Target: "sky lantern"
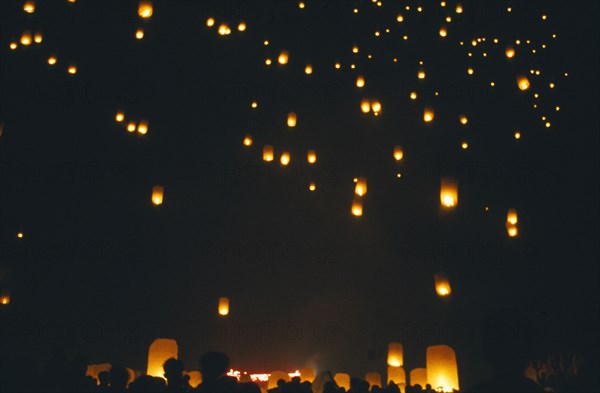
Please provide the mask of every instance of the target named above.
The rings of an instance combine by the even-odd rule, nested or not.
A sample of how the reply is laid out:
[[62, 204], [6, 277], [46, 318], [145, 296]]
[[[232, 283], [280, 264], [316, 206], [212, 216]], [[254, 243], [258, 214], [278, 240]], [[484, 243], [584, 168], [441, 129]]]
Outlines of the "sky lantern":
[[361, 88], [365, 86], [365, 81], [363, 76], [357, 76], [356, 83], [356, 87]]
[[124, 113], [122, 111], [118, 111], [115, 116], [115, 120], [118, 122], [123, 122], [124, 120]]
[[379, 101], [375, 100], [371, 102], [371, 108], [375, 115], [378, 115], [382, 108], [381, 104]]
[[355, 190], [355, 194], [362, 197], [363, 196], [367, 194], [367, 179], [363, 177], [359, 177], [357, 181], [356, 180]]
[[284, 50], [285, 51], [281, 51], [279, 56], [278, 59], [278, 63], [282, 65], [284, 65], [288, 63], [289, 59], [289, 52]]
[[[388, 343], [387, 365], [394, 367], [399, 367], [403, 366], [403, 346], [401, 343], [393, 342]], [[400, 381], [396, 381], [397, 383]]]
[[315, 150], [308, 150], [307, 155], [307, 160], [309, 164], [315, 164], [317, 160], [317, 158]]
[[72, 75], [73, 75], [77, 73], [77, 67], [74, 65], [72, 64], [68, 66], [67, 72]]
[[206, 21], [206, 26], [208, 27], [210, 27], [214, 26], [215, 22], [215, 19], [211, 17], [209, 17]]
[[362, 199], [358, 198], [360, 197], [355, 197], [353, 200], [351, 210], [352, 215], [359, 217], [363, 215], [363, 204]]
[[273, 389], [278, 388], [277, 381], [281, 379], [287, 382], [290, 382], [291, 378], [290, 378], [289, 374], [283, 371], [272, 371], [270, 374], [268, 381], [268, 385], [267, 389], [269, 390]]
[[458, 185], [456, 181], [451, 178], [441, 178], [440, 197], [440, 201], [442, 206], [446, 208], [453, 208], [457, 205], [458, 201]]
[[35, 12], [35, 1], [33, 1], [29, 0], [31, 1], [26, 1], [23, 6], [24, 13], [25, 12], [30, 14]]
[[427, 106], [424, 110], [423, 118], [426, 123], [432, 122], [434, 118], [434, 112], [432, 108], [428, 107]]
[[10, 292], [7, 290], [2, 290], [4, 291], [0, 292], [0, 305], [6, 305], [10, 304], [10, 300], [11, 300], [10, 296]]
[[439, 31], [439, 35], [442, 37], [446, 37], [447, 35], [447, 31], [445, 26], [442, 26]]
[[514, 48], [509, 46], [509, 47], [506, 48], [505, 53], [506, 57], [509, 58], [509, 59], [514, 57], [515, 56], [515, 52]]
[[507, 232], [509, 237], [516, 237], [518, 234], [518, 229], [516, 224], [513, 224], [507, 221], [506, 224]]
[[269, 162], [273, 161], [274, 157], [274, 150], [272, 145], [264, 145], [263, 150], [263, 160], [267, 162]]
[[18, 46], [19, 45], [15, 42], [11, 42], [9, 45], [10, 49], [12, 50], [16, 50]]
[[128, 132], [135, 132], [137, 126], [136, 122], [132, 121], [130, 121], [127, 125], [127, 127], [126, 128]]
[[222, 316], [227, 316], [229, 313], [229, 298], [225, 297], [221, 297], [219, 298], [218, 307], [218, 314]]
[[247, 135], [244, 137], [243, 144], [244, 146], [248, 147], [252, 146], [253, 142], [252, 136], [251, 135]]
[[148, 360], [147, 375], [155, 377], [160, 377], [164, 379], [164, 372], [163, 365], [165, 361], [171, 358], [178, 359], [178, 346], [176, 341], [172, 339], [158, 338], [150, 345], [148, 353]]
[[301, 382], [307, 381], [312, 383], [316, 377], [315, 372], [312, 368], [304, 368], [300, 370], [300, 374]]
[[435, 274], [434, 275], [434, 280], [436, 292], [438, 295], [443, 297], [447, 296], [451, 294], [451, 287], [447, 276], [443, 273], [437, 273]]
[[137, 30], [135, 34], [136, 39], [141, 40], [144, 36], [144, 30], [140, 28], [138, 29]]
[[401, 161], [403, 158], [403, 148], [400, 146], [398, 145], [394, 147], [393, 155], [395, 160], [397, 161]]
[[43, 41], [43, 37], [42, 33], [38, 32], [36, 32], [33, 36], [33, 41], [38, 44], [42, 42]]
[[416, 386], [414, 385], [418, 384], [423, 388], [425, 388], [428, 383], [427, 376], [427, 369], [425, 368], [415, 368], [410, 371], [409, 378], [409, 382], [411, 386]]
[[146, 120], [141, 120], [137, 127], [137, 130], [139, 134], [145, 135], [148, 131], [148, 121]]
[[387, 373], [387, 380], [388, 384], [392, 381], [397, 385], [406, 384], [406, 375], [405, 371], [403, 367], [400, 367], [388, 366]]
[[55, 56], [51, 56], [47, 59], [47, 63], [50, 65], [55, 65], [57, 61], [57, 58]]
[[459, 118], [459, 120], [462, 125], [466, 125], [468, 123], [468, 119], [467, 116], [463, 115], [462, 114]]
[[459, 390], [458, 371], [455, 352], [451, 347], [444, 345], [435, 345], [427, 348], [426, 355], [426, 360], [427, 380], [434, 390], [445, 392], [451, 392], [454, 390]]
[[218, 29], [218, 34], [223, 36], [225, 35], [229, 35], [231, 32], [231, 30], [227, 24], [221, 24]]
[[516, 225], [518, 221], [517, 213], [516, 209], [512, 209], [512, 208], [508, 210], [507, 217], [507, 222], [511, 224]]
[[244, 22], [241, 22], [239, 23], [237, 28], [239, 32], [243, 32], [245, 31], [247, 26], [246, 25]]
[[417, 98], [417, 93], [415, 92], [411, 92], [410, 95], [410, 99], [412, 100], [416, 100]]
[[202, 383], [202, 373], [199, 371], [191, 371], [186, 374], [189, 376], [189, 383], [192, 388], [195, 389]]
[[20, 43], [24, 46], [29, 46], [32, 42], [32, 36], [30, 32], [28, 31], [24, 31], [21, 36], [20, 41]]
[[297, 122], [297, 117], [296, 113], [292, 112], [289, 112], [287, 118], [287, 126], [291, 128], [296, 126]]
[[17, 238], [22, 239], [24, 236], [25, 235], [21, 232], [18, 232], [17, 234]]
[[382, 382], [381, 374], [377, 372], [369, 372], [365, 374], [364, 379], [365, 381], [369, 383], [370, 387], [371, 390], [373, 386], [383, 387], [382, 386]]
[[426, 75], [425, 71], [423, 70], [425, 69], [419, 69], [417, 76], [418, 76], [418, 79], [425, 79]]
[[152, 195], [151, 199], [153, 204], [157, 206], [162, 204], [163, 202], [164, 190], [163, 186], [159, 185], [155, 185], [152, 190]]
[[307, 64], [305, 67], [305, 74], [308, 75], [312, 74], [313, 72], [313, 68], [311, 64]]
[[138, 14], [141, 18], [145, 19], [150, 18], [153, 14], [153, 9], [152, 2], [150, 1], [146, 1], [142, 0], [139, 2], [138, 9]]
[[316, 188], [316, 183], [314, 182], [310, 182], [309, 185], [309, 189], [311, 192], [316, 190], [317, 186]]
[[282, 166], [287, 166], [290, 162], [291, 158], [290, 157], [290, 153], [286, 151], [283, 151], [280, 158], [280, 162]]
[[361, 102], [360, 107], [361, 105], [361, 111], [364, 113], [369, 113], [371, 109], [371, 105], [368, 99], [362, 99]]
[[529, 89], [530, 85], [530, 83], [527, 77], [523, 76], [519, 76], [517, 79], [517, 84], [520, 90], [525, 91]]
[[349, 374], [343, 373], [336, 373], [333, 377], [334, 380], [338, 387], [343, 388], [347, 391], [350, 389], [350, 381], [351, 379]]

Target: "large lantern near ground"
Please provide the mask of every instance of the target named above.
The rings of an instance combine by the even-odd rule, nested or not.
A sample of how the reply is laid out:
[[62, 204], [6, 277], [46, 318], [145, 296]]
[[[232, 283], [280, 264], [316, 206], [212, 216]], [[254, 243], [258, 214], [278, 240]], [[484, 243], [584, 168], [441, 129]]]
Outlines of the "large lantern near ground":
[[370, 386], [370, 390], [374, 386], [382, 387], [382, 381], [380, 373], [376, 372], [369, 372], [365, 374], [364, 380], [368, 382]]
[[450, 295], [452, 291], [448, 277], [443, 273], [436, 273], [435, 275], [434, 273], [434, 278], [436, 293], [440, 296], [444, 297]]
[[387, 362], [388, 366], [397, 367], [403, 366], [403, 344], [395, 342], [390, 342], [388, 346]]
[[164, 191], [164, 187], [160, 185], [155, 185], [152, 190], [152, 203], [157, 206], [162, 204], [163, 202]]
[[189, 383], [191, 387], [195, 389], [196, 387], [202, 383], [202, 375], [200, 371], [191, 371], [186, 374], [189, 376]]
[[418, 384], [423, 388], [425, 388], [428, 383], [427, 376], [427, 369], [425, 368], [415, 368], [410, 371], [409, 380], [410, 386], [414, 386]]
[[267, 389], [269, 390], [273, 389], [278, 388], [277, 381], [281, 379], [285, 381], [286, 382], [290, 382], [291, 378], [290, 378], [289, 374], [283, 371], [272, 371], [270, 374], [268, 381], [268, 385]]
[[218, 309], [218, 314], [222, 316], [227, 316], [229, 313], [229, 299], [226, 297], [221, 297], [219, 298]]
[[338, 387], [343, 388], [347, 391], [350, 389], [350, 383], [351, 379], [349, 374], [343, 373], [336, 373], [333, 378]]
[[403, 367], [400, 367], [388, 366], [387, 375], [387, 383], [393, 382], [397, 385], [406, 384], [406, 375], [405, 371]]
[[301, 381], [307, 381], [312, 383], [316, 377], [315, 372], [312, 368], [304, 368], [300, 370], [300, 373]]
[[164, 372], [163, 365], [165, 361], [171, 358], [178, 359], [178, 346], [176, 341], [172, 339], [158, 338], [150, 345], [148, 355], [148, 360], [147, 375], [164, 378]]
[[457, 205], [458, 201], [458, 185], [455, 179], [449, 178], [441, 178], [440, 195], [440, 199], [441, 205], [445, 208], [453, 208]]
[[444, 345], [436, 345], [427, 348], [426, 357], [427, 380], [434, 390], [445, 392], [451, 392], [454, 390], [459, 390], [458, 370], [455, 352], [451, 347]]

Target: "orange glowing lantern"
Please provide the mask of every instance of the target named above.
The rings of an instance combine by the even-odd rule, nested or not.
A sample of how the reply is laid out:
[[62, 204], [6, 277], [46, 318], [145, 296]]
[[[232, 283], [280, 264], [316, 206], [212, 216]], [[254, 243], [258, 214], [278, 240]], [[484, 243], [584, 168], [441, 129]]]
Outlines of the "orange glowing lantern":
[[441, 178], [440, 197], [440, 201], [442, 206], [446, 208], [453, 208], [457, 205], [458, 201], [458, 185], [456, 181], [451, 178]]
[[351, 379], [349, 374], [343, 373], [337, 373], [333, 376], [335, 383], [336, 383], [338, 387], [343, 388], [347, 391], [351, 390], [350, 389], [350, 383]]
[[67, 70], [68, 73], [72, 75], [76, 74], [77, 72], [77, 67], [74, 65], [70, 65]]
[[428, 383], [427, 376], [427, 369], [425, 368], [415, 368], [410, 371], [410, 376], [409, 374], [410, 380], [409, 379], [410, 385], [414, 386], [418, 384], [423, 388], [425, 388]]
[[42, 33], [38, 32], [36, 32], [33, 37], [33, 41], [38, 44], [42, 42], [43, 41], [43, 37]]
[[364, 99], [361, 102], [360, 107], [361, 105], [361, 111], [364, 113], [369, 113], [371, 109], [371, 105], [369, 101], [370, 100]]
[[395, 342], [388, 343], [388, 349], [387, 362], [388, 366], [399, 367], [403, 366], [403, 344]]
[[425, 71], [422, 69], [421, 68], [418, 72], [417, 77], [418, 75], [418, 79], [425, 79], [426, 75]]
[[164, 372], [163, 365], [165, 361], [171, 358], [178, 359], [178, 346], [176, 341], [172, 339], [158, 338], [150, 345], [148, 355], [147, 375], [151, 376], [164, 378]]
[[164, 190], [163, 186], [159, 185], [155, 185], [152, 190], [152, 197], [151, 199], [153, 204], [157, 206], [161, 205], [163, 202]]
[[441, 27], [439, 31], [439, 35], [442, 37], [446, 37], [447, 35], [447, 31], [446, 27]]
[[516, 225], [518, 221], [518, 218], [516, 209], [509, 209], [507, 215], [507, 222], [511, 224]]
[[529, 89], [530, 85], [530, 83], [527, 77], [523, 76], [519, 76], [517, 79], [517, 84], [520, 90], [525, 91]]
[[315, 182], [310, 182], [309, 187], [309, 189], [311, 192], [316, 190], [316, 186]]
[[514, 48], [513, 48], [509, 46], [509, 47], [506, 48], [505, 54], [507, 58], [513, 58], [515, 56], [515, 52]]
[[311, 64], [307, 64], [305, 67], [305, 74], [308, 75], [312, 74], [313, 72], [313, 68]]
[[507, 232], [509, 237], [516, 237], [518, 234], [518, 229], [516, 224], [513, 224], [507, 221], [506, 224]]
[[393, 381], [396, 385], [405, 384], [406, 384], [406, 375], [405, 370], [401, 367], [388, 366], [387, 376], [387, 380], [388, 384]]
[[189, 376], [189, 383], [192, 388], [195, 389], [202, 383], [202, 375], [200, 371], [191, 371], [186, 374]]
[[306, 381], [310, 382], [311, 384], [314, 380], [316, 375], [315, 376], [315, 371], [311, 368], [304, 368], [300, 370], [300, 374], [301, 382]]
[[130, 121], [127, 125], [126, 129], [127, 129], [128, 132], [134, 132], [136, 130], [137, 126], [136, 122], [132, 121]]
[[426, 123], [432, 122], [434, 118], [434, 112], [432, 108], [428, 107], [427, 106], [424, 110], [424, 113], [423, 118]]
[[139, 134], [145, 135], [148, 131], [148, 121], [146, 120], [141, 120], [137, 127], [137, 130]]
[[297, 117], [296, 113], [292, 112], [289, 112], [287, 118], [287, 123], [288, 127], [292, 128], [296, 126], [297, 122]]
[[118, 122], [123, 122], [124, 120], [124, 113], [120, 111], [115, 115], [115, 120]]
[[53, 56], [51, 56], [47, 59], [47, 63], [50, 65], [55, 65], [57, 61], [57, 58]]
[[377, 115], [378, 115], [382, 108], [381, 103], [378, 101], [376, 100], [371, 102], [371, 108], [376, 116]]
[[461, 115], [459, 119], [459, 120], [462, 125], [466, 125], [468, 123], [468, 119], [467, 116], [463, 115]]
[[451, 347], [444, 345], [436, 345], [427, 348], [426, 357], [427, 380], [434, 390], [442, 392], [451, 392], [454, 390], [459, 390], [458, 371], [455, 352]]
[[283, 371], [272, 371], [268, 379], [268, 385], [267, 389], [269, 390], [274, 389], [278, 387], [277, 382], [277, 381], [281, 379], [287, 382], [290, 382], [291, 378], [290, 378], [289, 374]]
[[135, 34], [136, 39], [141, 40], [144, 36], [144, 30], [140, 28], [138, 29], [137, 30]]
[[285, 51], [281, 51], [279, 56], [278, 59], [278, 63], [282, 65], [284, 65], [288, 63], [289, 59], [289, 52]]
[[359, 196], [363, 196], [366, 195], [367, 191], [367, 179], [363, 177], [359, 177], [361, 178], [358, 178], [355, 186], [355, 194]]
[[146, 1], [142, 0], [139, 2], [138, 9], [138, 14], [141, 18], [145, 19], [150, 18], [153, 14], [153, 9], [152, 2], [150, 1]]
[[351, 211], [352, 215], [356, 216], [358, 217], [363, 215], [363, 204], [361, 199], [357, 197], [355, 197], [353, 201]]
[[280, 158], [280, 162], [282, 166], [287, 166], [290, 162], [291, 158], [290, 157], [290, 153], [286, 151], [283, 151]]
[[214, 26], [215, 22], [215, 19], [211, 17], [209, 17], [206, 21], [206, 26], [208, 27], [210, 27]]
[[307, 156], [307, 160], [309, 164], [315, 164], [317, 160], [317, 156], [315, 150], [308, 150]]
[[23, 6], [24, 13], [25, 12], [30, 14], [35, 12], [35, 1], [33, 1], [29, 0], [31, 1], [26, 1]]
[[222, 316], [227, 316], [229, 313], [229, 299], [226, 297], [221, 297], [219, 298], [218, 309], [218, 314]]
[[371, 388], [375, 386], [382, 387], [381, 377], [380, 373], [376, 372], [369, 372], [365, 374], [364, 380], [369, 383], [370, 387]]
[[16, 50], [18, 46], [19, 45], [15, 42], [11, 42], [9, 45], [10, 49], [12, 50]]
[[8, 305], [10, 302], [11, 301], [10, 292], [6, 290], [0, 292], [0, 305]]
[[395, 146], [394, 148], [393, 155], [395, 160], [397, 161], [401, 161], [403, 158], [403, 148], [400, 146]]
[[269, 162], [273, 161], [274, 157], [274, 150], [272, 145], [264, 145], [263, 150], [263, 160], [267, 162]]
[[102, 372], [104, 371], [109, 372], [112, 367], [113, 366], [109, 363], [103, 363], [99, 364], [91, 364], [87, 366], [86, 375], [98, 380], [98, 375]]
[[360, 76], [358, 76], [356, 80], [356, 87], [361, 88], [365, 86], [365, 82], [364, 77]]
[[20, 39], [20, 43], [24, 46], [29, 46], [32, 42], [32, 36], [30, 32], [28, 31], [24, 31], [26, 32], [23, 32]]
[[449, 296], [451, 293], [451, 287], [447, 276], [443, 273], [436, 273], [434, 276], [435, 287], [436, 291], [437, 294], [442, 297]]
[[247, 135], [244, 137], [243, 144], [244, 146], [248, 147], [252, 146], [253, 142], [252, 136], [251, 135]]

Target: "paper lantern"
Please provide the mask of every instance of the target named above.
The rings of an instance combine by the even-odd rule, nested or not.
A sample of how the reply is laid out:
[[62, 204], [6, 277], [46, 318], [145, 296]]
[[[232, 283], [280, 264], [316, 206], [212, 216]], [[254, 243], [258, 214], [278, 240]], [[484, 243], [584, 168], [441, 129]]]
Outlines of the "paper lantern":
[[312, 74], [313, 70], [313, 68], [311, 64], [307, 64], [305, 67], [305, 74], [309, 75]]
[[406, 375], [405, 370], [401, 367], [388, 366], [387, 379], [387, 383], [393, 382], [397, 385], [404, 384], [406, 384]]
[[163, 202], [164, 189], [163, 186], [159, 185], [155, 185], [152, 190], [152, 203], [157, 206], [162, 204]]
[[421, 68], [418, 72], [418, 79], [425, 79], [426, 75], [424, 70], [422, 69]]
[[523, 76], [519, 76], [517, 79], [517, 84], [520, 90], [525, 91], [529, 89], [530, 85], [530, 83], [527, 77]]
[[10, 294], [10, 292], [6, 290], [5, 290], [1, 292], [0, 293], [0, 305], [7, 305], [9, 304], [11, 299]]
[[241, 22], [239, 23], [237, 28], [239, 32], [244, 32], [246, 29], [246, 24], [243, 22]]
[[186, 374], [189, 376], [189, 383], [192, 388], [196, 389], [202, 382], [202, 375], [200, 371], [191, 371]]
[[229, 299], [226, 297], [220, 297], [219, 300], [218, 307], [218, 311], [219, 315], [223, 316], [227, 316], [229, 313]]
[[382, 386], [381, 377], [380, 373], [376, 372], [369, 372], [365, 374], [364, 380], [369, 383], [370, 387], [371, 390], [373, 386], [383, 387]]
[[273, 161], [274, 157], [274, 150], [272, 145], [264, 145], [263, 150], [263, 160], [267, 162], [269, 162]]
[[436, 291], [437, 294], [442, 297], [449, 296], [451, 293], [451, 287], [447, 276], [443, 273], [436, 273], [434, 276], [435, 287]]
[[458, 201], [458, 185], [456, 181], [451, 178], [441, 178], [440, 196], [440, 200], [441, 204], [444, 208], [453, 208], [457, 205]]
[[371, 108], [374, 113], [377, 114], [381, 111], [382, 107], [380, 102], [376, 100], [371, 102]]
[[291, 379], [287, 372], [281, 371], [272, 371], [270, 374], [268, 381], [268, 385], [267, 389], [269, 390], [274, 389], [278, 387], [277, 382], [277, 381], [281, 379], [289, 383]]
[[112, 367], [113, 366], [109, 363], [103, 363], [99, 364], [91, 364], [87, 366], [86, 375], [86, 376], [90, 376], [97, 380], [100, 373], [104, 371], [109, 372]]
[[25, 12], [30, 14], [35, 12], [35, 1], [26, 1], [23, 6], [24, 13]]
[[426, 123], [433, 121], [434, 117], [434, 112], [432, 108], [428, 107], [427, 106], [424, 110], [424, 113], [423, 118]]
[[427, 369], [425, 368], [415, 368], [410, 371], [409, 380], [410, 385], [414, 386], [418, 384], [423, 388], [425, 388], [428, 383], [427, 376]]
[[152, 2], [150, 1], [145, 1], [143, 0], [139, 2], [138, 9], [138, 14], [141, 18], [146, 19], [151, 17], [153, 13], [153, 9]]
[[315, 376], [315, 371], [311, 368], [304, 368], [300, 370], [300, 374], [301, 382], [306, 381], [311, 382], [311, 384], [314, 380], [316, 375]]
[[115, 120], [118, 122], [123, 122], [124, 120], [124, 113], [122, 111], [118, 111], [115, 116]]
[[343, 373], [337, 373], [333, 376], [335, 383], [336, 383], [338, 387], [343, 388], [347, 391], [349, 391], [350, 387], [350, 383], [351, 379], [349, 374]]
[[48, 64], [51, 65], [55, 65], [57, 61], [57, 58], [53, 56], [50, 56], [47, 61]]
[[227, 24], [221, 24], [218, 29], [218, 34], [221, 35], [229, 35], [231, 32], [231, 30]]
[[33, 36], [33, 41], [38, 44], [42, 42], [43, 41], [43, 37], [42, 33], [36, 32]]
[[244, 137], [243, 144], [243, 145], [248, 147], [252, 146], [253, 142], [252, 136], [251, 135], [247, 135]]
[[15, 42], [11, 42], [9, 45], [10, 49], [12, 50], [16, 50], [18, 46], [19, 45]]
[[357, 181], [355, 187], [355, 194], [359, 196], [363, 196], [366, 195], [367, 191], [367, 179], [363, 177], [359, 177]]
[[509, 58], [513, 58], [515, 54], [515, 50], [511, 47], [507, 47], [505, 53], [506, 57]]
[[317, 158], [315, 150], [308, 150], [307, 155], [307, 160], [309, 164], [315, 164], [317, 160]]
[[367, 113], [370, 112], [371, 108], [371, 105], [369, 101], [370, 100], [364, 99], [361, 102], [360, 107], [361, 105], [361, 110], [363, 113]]
[[20, 39], [20, 43], [24, 46], [29, 46], [32, 42], [32, 36], [30, 32], [28, 31], [24, 31], [26, 32], [23, 32]]
[[468, 119], [467, 116], [463, 115], [462, 114], [459, 118], [459, 120], [462, 125], [466, 125], [468, 123]]
[[311, 191], [315, 191], [316, 190], [316, 186], [315, 182], [310, 182], [309, 186], [309, 190]]
[[282, 65], [284, 65], [288, 63], [289, 59], [289, 53], [286, 51], [282, 51], [279, 56], [278, 59], [278, 63]]
[[287, 126], [291, 128], [296, 126], [297, 122], [297, 117], [296, 113], [292, 112], [289, 112], [287, 118]]
[[445, 392], [451, 392], [454, 390], [459, 390], [458, 371], [455, 352], [451, 347], [444, 345], [428, 346], [426, 353], [426, 360], [427, 380], [434, 390]]
[[507, 222], [514, 225], [517, 224], [518, 220], [517, 213], [516, 209], [509, 209], [507, 215]]
[[395, 146], [394, 148], [393, 155], [395, 160], [397, 161], [401, 161], [403, 158], [403, 148], [400, 146]]
[[137, 126], [136, 122], [132, 121], [130, 121], [127, 125], [126, 129], [127, 129], [128, 132], [134, 132], [136, 130]]
[[164, 372], [163, 365], [168, 359], [173, 358], [178, 359], [178, 346], [176, 341], [172, 339], [158, 338], [150, 345], [148, 353], [148, 360], [147, 375], [151, 376], [164, 378]]
[[507, 232], [509, 237], [516, 237], [518, 234], [518, 229], [516, 225], [511, 223], [507, 221], [506, 224]]
[[24, 236], [25, 235], [21, 232], [18, 232], [17, 234], [17, 238], [22, 239]]
[[77, 67], [74, 65], [70, 65], [67, 70], [69, 74], [72, 74], [73, 75], [77, 73]]
[[442, 37], [446, 37], [447, 36], [447, 32], [446, 27], [441, 27], [439, 31], [439, 35]]
[[136, 39], [140, 40], [141, 39], [144, 37], [144, 30], [140, 28], [139, 30], [138, 28], [135, 34]]
[[395, 342], [392, 342], [388, 344], [387, 366], [398, 367], [403, 366], [403, 344]]
[[355, 216], [362, 216], [363, 214], [363, 204], [361, 199], [357, 197], [355, 197], [353, 201], [351, 209], [351, 213]]
[[137, 128], [138, 133], [144, 135], [148, 132], [148, 124], [147, 120], [141, 120]]
[[359, 47], [355, 45], [354, 47], [353, 45], [352, 52], [356, 54], [357, 53], [359, 52]]
[[280, 161], [281, 165], [286, 166], [290, 163], [290, 153], [286, 151], [285, 151], [281, 153]]
[[356, 87], [361, 88], [365, 86], [365, 82], [364, 77], [360, 76], [358, 76], [356, 80]]
[[206, 24], [207, 27], [211, 27], [214, 26], [215, 22], [214, 18], [211, 17], [207, 19]]

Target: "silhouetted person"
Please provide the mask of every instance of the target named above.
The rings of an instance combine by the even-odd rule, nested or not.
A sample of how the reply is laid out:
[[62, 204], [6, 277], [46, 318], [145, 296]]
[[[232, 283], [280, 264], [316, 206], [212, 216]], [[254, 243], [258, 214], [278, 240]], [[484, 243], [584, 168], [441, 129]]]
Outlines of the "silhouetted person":
[[64, 390], [67, 392], [93, 392], [96, 388], [96, 382], [94, 378], [86, 376], [87, 368], [87, 359], [82, 356], [76, 356], [71, 361], [69, 365], [64, 386]]
[[198, 392], [223, 393], [231, 393], [237, 391], [237, 379], [225, 376], [229, 366], [229, 359], [223, 352], [207, 352], [200, 358], [200, 370], [202, 374], [202, 382], [197, 389]]
[[41, 380], [40, 376], [38, 374], [34, 363], [28, 359], [17, 359], [7, 360], [3, 359], [0, 363], [0, 392], [38, 392], [45, 389], [45, 386], [42, 390]]
[[238, 384], [238, 392], [241, 393], [261, 393], [261, 389], [260, 388], [256, 383], [252, 382], [246, 382], [244, 383]]
[[400, 388], [392, 381], [391, 380], [385, 390], [386, 393], [401, 393]]
[[358, 378], [351, 378], [350, 384], [350, 388], [349, 393], [367, 393], [369, 390], [369, 383], [365, 381]]
[[166, 384], [163, 378], [146, 375], [142, 375], [130, 384], [129, 389], [129, 393], [160, 393], [166, 391]]
[[493, 373], [492, 377], [466, 390], [465, 392], [506, 392], [543, 392], [542, 388], [530, 379], [525, 378], [523, 374], [532, 352], [535, 330], [533, 323], [526, 315], [515, 310], [505, 309], [492, 314], [485, 320], [482, 331], [483, 348], [486, 358], [493, 368]]
[[338, 393], [339, 391], [338, 387], [335, 382], [331, 381], [326, 381], [323, 387], [323, 393]]
[[102, 371], [98, 374], [98, 378], [99, 384], [97, 387], [97, 392], [102, 393], [110, 392], [109, 391], [109, 383], [110, 379], [108, 371]]
[[127, 385], [129, 378], [129, 374], [126, 368], [119, 366], [112, 366], [109, 372], [110, 384], [110, 393], [123, 393], [127, 392]]
[[173, 358], [169, 358], [163, 365], [164, 375], [167, 380], [167, 392], [185, 392], [186, 389], [183, 377], [184, 365], [183, 361]]

